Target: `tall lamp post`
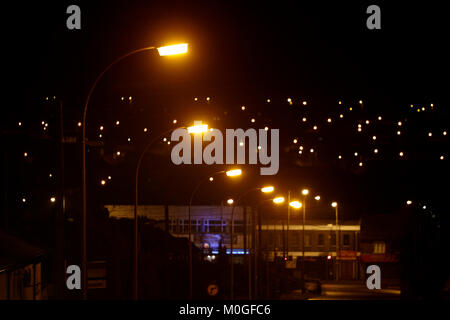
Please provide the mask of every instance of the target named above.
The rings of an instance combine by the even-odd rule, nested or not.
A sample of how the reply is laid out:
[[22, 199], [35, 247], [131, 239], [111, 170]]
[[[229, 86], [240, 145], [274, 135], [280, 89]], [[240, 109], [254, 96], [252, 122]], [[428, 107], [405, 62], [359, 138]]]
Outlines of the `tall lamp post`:
[[201, 179], [197, 184], [193, 190], [190, 197], [188, 211], [188, 236], [189, 242], [188, 240], [189, 250], [189, 298], [192, 299], [193, 297], [193, 264], [192, 247], [192, 243], [191, 239], [192, 231], [191, 227], [192, 225], [191, 218], [191, 214], [192, 204], [193, 198], [197, 191], [203, 183], [207, 180], [213, 181], [213, 177], [225, 173], [229, 177], [234, 177], [239, 176], [243, 173], [241, 169], [227, 170], [229, 171], [222, 170], [206, 176]]
[[336, 202], [332, 202], [331, 206], [335, 208], [336, 230], [336, 280], [339, 280], [339, 256], [340, 244], [338, 218], [338, 203]]
[[155, 47], [145, 47], [126, 53], [115, 60], [104, 69], [95, 80], [88, 93], [84, 106], [82, 125], [82, 296], [85, 301], [87, 298], [87, 227], [86, 229], [87, 221], [87, 200], [86, 191], [87, 187], [86, 178], [86, 120], [88, 104], [97, 85], [105, 73], [114, 65], [126, 58], [137, 53], [158, 49], [160, 56], [173, 55], [187, 52], [188, 44], [180, 44], [176, 45], [157, 48]]
[[[234, 226], [234, 211], [236, 202], [240, 202], [241, 199], [251, 192], [256, 191], [260, 191], [264, 193], [270, 193], [274, 191], [274, 187], [272, 186], [268, 186], [260, 188], [260, 187], [250, 189], [246, 191], [238, 197], [237, 201], [233, 201], [232, 204], [233, 204], [231, 214], [231, 226], [230, 235], [231, 239], [230, 252], [230, 299], [233, 300], [234, 298], [234, 278], [233, 249]], [[250, 280], [249, 280], [249, 299], [251, 299], [251, 284]], [[249, 273], [249, 279], [250, 279], [250, 275]]]
[[305, 228], [306, 208], [306, 198], [309, 193], [309, 189], [304, 189], [302, 190], [303, 200], [303, 205], [302, 226], [302, 271], [301, 275], [302, 289], [302, 293], [304, 293], [305, 289]]
[[162, 133], [150, 141], [146, 146], [142, 152], [137, 162], [135, 174], [135, 193], [134, 216], [134, 266], [133, 289], [133, 293], [134, 299], [138, 299], [138, 258], [139, 254], [138, 235], [138, 189], [139, 175], [141, 164], [145, 154], [152, 145], [162, 137], [175, 130], [180, 129], [187, 129], [192, 133], [197, 133], [206, 132], [207, 125], [198, 125], [187, 128], [184, 126], [173, 129], [170, 129]]

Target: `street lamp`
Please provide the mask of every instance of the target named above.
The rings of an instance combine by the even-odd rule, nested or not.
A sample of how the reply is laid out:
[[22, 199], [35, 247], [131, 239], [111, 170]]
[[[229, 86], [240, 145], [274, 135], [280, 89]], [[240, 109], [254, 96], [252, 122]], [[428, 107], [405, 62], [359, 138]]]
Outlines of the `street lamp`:
[[[92, 95], [97, 85], [105, 73], [113, 66], [124, 59], [134, 54], [155, 49], [157, 47], [145, 47], [127, 53], [121, 56], [108, 65], [99, 75], [94, 82], [89, 91], [84, 106], [82, 124], [82, 296], [85, 301], [87, 298], [87, 229], [86, 225], [87, 215], [87, 198], [86, 191], [87, 187], [86, 178], [86, 125], [87, 109]], [[169, 49], [169, 47], [161, 47], [157, 49], [161, 56], [165, 55], [182, 53], [183, 52], [187, 52], [187, 44], [183, 44], [183, 51], [180, 47]]]
[[332, 202], [331, 206], [334, 208], [335, 208], [336, 228], [336, 280], [338, 280], [339, 276], [339, 246], [340, 240], [339, 236], [338, 219], [338, 203], [336, 202]]
[[[199, 133], [207, 131], [207, 125], [203, 125], [201, 126], [194, 126], [187, 128], [182, 126], [175, 129], [170, 129], [160, 134], [151, 140], [146, 146], [142, 152], [138, 160], [135, 173], [135, 193], [134, 216], [134, 258], [133, 291], [134, 299], [138, 299], [138, 254], [139, 250], [138, 239], [138, 191], [139, 173], [142, 161], [144, 156], [148, 150], [155, 142], [159, 141], [161, 137], [166, 135], [171, 132], [178, 129], [183, 129], [195, 128], [195, 130], [190, 130], [194, 133]], [[206, 126], [206, 129], [202, 130], [203, 126]], [[104, 184], [105, 180], [102, 180], [102, 184]]]
[[193, 295], [193, 269], [192, 252], [192, 248], [191, 233], [192, 235], [191, 226], [191, 215], [192, 201], [195, 194], [200, 187], [206, 180], [213, 181], [213, 177], [217, 175], [225, 173], [229, 177], [236, 177], [242, 174], [242, 169], [233, 169], [226, 171], [224, 170], [218, 171], [212, 174], [206, 176], [201, 179], [197, 184], [193, 190], [190, 197], [188, 211], [188, 236], [189, 242], [188, 240], [189, 250], [189, 298], [192, 299]]
[[[242, 198], [251, 192], [256, 191], [260, 191], [263, 193], [269, 193], [273, 192], [275, 188], [272, 186], [267, 186], [261, 188], [259, 187], [250, 189], [246, 191], [238, 197], [236, 202], [233, 202], [233, 205], [231, 213], [231, 225], [230, 236], [231, 240], [230, 249], [230, 299], [233, 300], [234, 298], [234, 279], [233, 248], [234, 226], [234, 215], [235, 203], [239, 203]], [[228, 171], [226, 175], [234, 176], [232, 175], [237, 174], [240, 169]], [[251, 299], [251, 278], [249, 273], [249, 299]], [[250, 271], [250, 266], [249, 269]]]
[[309, 193], [309, 189], [304, 189], [302, 190], [303, 200], [304, 198], [303, 204], [302, 227], [302, 274], [301, 272], [302, 280], [302, 293], [304, 293], [305, 288], [304, 284], [305, 276], [305, 226], [306, 206], [306, 197]]

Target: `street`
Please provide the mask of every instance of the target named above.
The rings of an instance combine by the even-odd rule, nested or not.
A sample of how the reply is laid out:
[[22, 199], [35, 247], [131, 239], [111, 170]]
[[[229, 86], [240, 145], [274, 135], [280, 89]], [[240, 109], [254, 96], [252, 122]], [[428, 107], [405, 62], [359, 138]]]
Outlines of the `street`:
[[363, 282], [357, 281], [359, 282], [352, 282], [338, 283], [330, 282], [322, 283], [322, 294], [319, 296], [315, 296], [308, 299], [309, 300], [395, 300], [400, 299], [400, 289], [397, 287], [388, 287], [377, 290], [369, 290]]

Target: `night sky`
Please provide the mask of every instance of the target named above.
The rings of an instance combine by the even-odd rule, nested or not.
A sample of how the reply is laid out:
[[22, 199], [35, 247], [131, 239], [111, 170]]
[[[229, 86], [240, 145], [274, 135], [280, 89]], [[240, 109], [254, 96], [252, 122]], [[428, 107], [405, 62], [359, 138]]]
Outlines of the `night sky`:
[[[2, 10], [3, 73], [2, 116], [3, 206], [8, 212], [30, 208], [36, 212], [50, 210], [49, 199], [58, 192], [59, 162], [59, 100], [63, 103], [64, 132], [67, 137], [81, 137], [81, 129], [78, 125], [87, 93], [97, 75], [111, 62], [122, 54], [143, 47], [189, 42], [189, 53], [182, 57], [161, 58], [155, 51], [135, 55], [120, 63], [107, 73], [95, 91], [88, 110], [87, 139], [104, 144], [102, 148], [88, 148], [88, 202], [104, 204], [131, 204], [134, 198], [134, 168], [139, 154], [151, 138], [176, 125], [201, 120], [216, 128], [280, 128], [280, 172], [275, 176], [259, 176], [259, 166], [243, 166], [245, 175], [232, 183], [218, 178], [215, 185], [201, 189], [195, 201], [199, 204], [218, 204], [246, 189], [268, 183], [279, 186], [280, 193], [305, 187], [322, 196], [323, 204], [318, 206], [317, 215], [331, 214], [330, 201], [339, 201], [345, 218], [358, 218], [363, 214], [396, 212], [405, 207], [407, 199], [443, 213], [448, 187], [448, 115], [446, 70], [448, 53], [445, 11], [438, 4], [376, 2], [381, 8], [382, 30], [367, 30], [365, 9], [373, 2], [285, 2], [197, 1], [193, 2], [161, 1], [50, 1], [11, 5]], [[200, 178], [224, 166], [175, 166], [170, 161], [170, 146], [162, 140], [147, 155], [141, 173], [140, 199], [142, 204], [187, 204], [190, 192]], [[77, 218], [81, 197], [81, 145], [68, 143], [65, 148], [65, 178], [69, 215]], [[65, 9], [73, 3], [81, 7], [81, 30], [67, 30]]]

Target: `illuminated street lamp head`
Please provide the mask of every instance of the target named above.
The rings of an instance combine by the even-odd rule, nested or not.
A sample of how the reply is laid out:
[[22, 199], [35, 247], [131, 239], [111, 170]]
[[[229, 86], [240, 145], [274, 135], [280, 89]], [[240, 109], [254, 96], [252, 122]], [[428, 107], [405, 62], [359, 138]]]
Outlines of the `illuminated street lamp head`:
[[412, 201], [411, 200], [407, 200], [406, 204], [409, 205], [413, 204], [412, 203]]
[[269, 193], [274, 191], [274, 187], [272, 186], [268, 186], [261, 188], [261, 191], [264, 193]]
[[298, 209], [302, 207], [302, 203], [301, 203], [298, 201], [292, 201], [288, 204], [292, 207], [296, 209]]
[[50, 202], [54, 203], [56, 200], [56, 198], [55, 197], [51, 197], [50, 200]]
[[284, 202], [285, 200], [285, 198], [281, 196], [279, 197], [277, 197], [273, 199], [273, 202], [276, 204], [280, 204]]
[[232, 169], [234, 170], [230, 170], [226, 172], [226, 175], [230, 177], [239, 176], [242, 174], [242, 170], [240, 169]]
[[309, 190], [307, 189], [303, 189], [302, 192], [303, 195], [305, 196], [309, 194]]
[[316, 195], [318, 196], [315, 196], [315, 200], [319, 201], [321, 199], [320, 195]]
[[232, 199], [228, 199], [227, 202], [230, 206], [231, 205], [234, 203], [234, 200]]
[[202, 124], [201, 121], [195, 121], [193, 126], [187, 128], [189, 134], [190, 133], [194, 133], [192, 134], [198, 133], [202, 133], [207, 132], [208, 128], [208, 125], [206, 124]]
[[179, 44], [167, 46], [165, 46], [157, 48], [158, 52], [160, 56], [166, 56], [179, 54], [186, 53], [188, 50], [188, 44], [186, 43], [182, 43], [184, 44]]
[[338, 204], [336, 203], [338, 202], [332, 202], [331, 206], [335, 208], [336, 208]]

